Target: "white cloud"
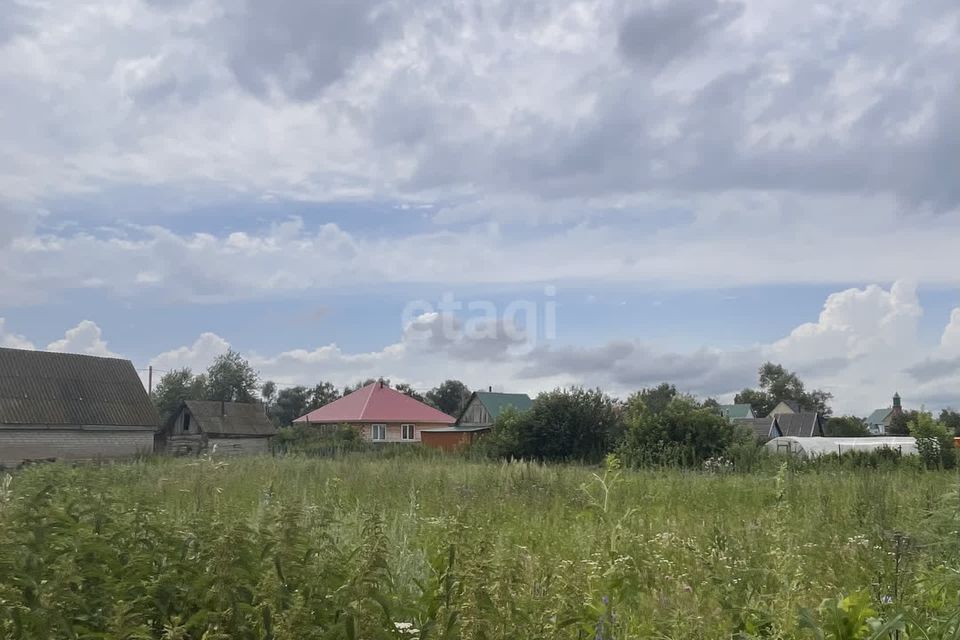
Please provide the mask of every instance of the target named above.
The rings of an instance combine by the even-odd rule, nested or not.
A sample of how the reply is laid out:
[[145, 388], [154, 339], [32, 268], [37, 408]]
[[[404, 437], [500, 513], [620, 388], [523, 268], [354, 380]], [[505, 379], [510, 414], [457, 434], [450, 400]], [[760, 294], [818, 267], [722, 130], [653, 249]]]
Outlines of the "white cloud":
[[110, 357], [120, 357], [108, 348], [107, 344], [102, 338], [102, 331], [96, 323], [88, 320], [83, 320], [75, 327], [66, 331], [64, 338], [48, 344], [46, 350], [51, 351]]
[[13, 333], [7, 331], [6, 326], [5, 319], [0, 316], [0, 347], [23, 349], [35, 349], [34, 345], [23, 336]]
[[205, 332], [199, 336], [192, 345], [180, 347], [160, 354], [150, 360], [150, 365], [161, 372], [168, 372], [176, 369], [189, 368], [195, 372], [200, 372], [209, 367], [218, 356], [227, 352], [231, 345], [226, 340], [212, 332]]

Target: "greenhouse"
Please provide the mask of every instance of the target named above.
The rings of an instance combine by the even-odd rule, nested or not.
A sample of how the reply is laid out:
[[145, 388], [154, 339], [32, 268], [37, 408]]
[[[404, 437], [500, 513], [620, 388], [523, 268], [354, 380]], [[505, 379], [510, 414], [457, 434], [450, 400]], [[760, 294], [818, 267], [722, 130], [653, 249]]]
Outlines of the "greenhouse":
[[800, 437], [785, 436], [772, 439], [765, 444], [766, 448], [775, 453], [788, 453], [805, 457], [816, 457], [827, 454], [835, 453], [840, 454], [856, 451], [869, 452], [884, 448], [896, 451], [902, 455], [917, 454], [916, 439], [911, 437], [850, 437], [846, 438], [826, 437]]

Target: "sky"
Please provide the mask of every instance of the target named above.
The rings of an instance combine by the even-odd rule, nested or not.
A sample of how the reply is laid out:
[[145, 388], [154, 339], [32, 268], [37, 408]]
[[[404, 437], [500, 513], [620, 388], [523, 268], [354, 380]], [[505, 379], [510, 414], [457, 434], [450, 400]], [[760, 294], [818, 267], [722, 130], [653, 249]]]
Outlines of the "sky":
[[0, 346], [129, 357], [140, 370], [204, 369], [219, 354], [234, 348], [280, 387], [328, 380], [340, 385], [380, 376], [425, 390], [450, 377], [474, 387], [534, 393], [566, 385], [598, 386], [618, 396], [668, 380], [685, 392], [727, 400], [756, 381], [758, 366], [772, 359], [834, 395], [834, 412], [865, 415], [899, 391], [907, 408], [960, 406], [960, 44], [960, 6], [953, 0], [885, 0], [800, 3], [783, 0], [482, 0], [277, 0], [269, 3], [226, 0], [5, 0], [0, 24]]

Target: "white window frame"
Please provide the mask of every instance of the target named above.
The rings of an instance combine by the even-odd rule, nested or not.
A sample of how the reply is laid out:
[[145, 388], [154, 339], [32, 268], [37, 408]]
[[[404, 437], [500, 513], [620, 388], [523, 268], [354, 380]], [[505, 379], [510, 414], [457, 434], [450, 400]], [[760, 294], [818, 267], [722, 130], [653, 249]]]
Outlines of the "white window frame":
[[[386, 440], [386, 430], [387, 425], [382, 423], [377, 423], [375, 424], [371, 424], [371, 440], [375, 442], [382, 442]], [[378, 429], [382, 437], [377, 437]]]
[[[401, 440], [406, 441], [414, 441], [416, 433], [416, 425], [411, 423], [401, 424]], [[409, 438], [407, 435], [407, 430], [409, 427]]]

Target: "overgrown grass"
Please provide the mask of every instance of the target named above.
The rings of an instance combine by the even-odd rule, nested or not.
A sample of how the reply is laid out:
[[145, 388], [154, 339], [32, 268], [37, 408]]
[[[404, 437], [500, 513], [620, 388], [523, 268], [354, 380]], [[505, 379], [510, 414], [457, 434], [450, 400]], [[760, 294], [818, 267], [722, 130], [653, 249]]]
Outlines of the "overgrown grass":
[[956, 474], [905, 469], [827, 468], [718, 475], [676, 471], [625, 472], [568, 466], [467, 462], [457, 459], [347, 457], [334, 460], [265, 457], [224, 461], [159, 459], [100, 467], [52, 465], [25, 470], [0, 487], [0, 638], [676, 638], [725, 638], [870, 637], [866, 631], [828, 631], [843, 604], [861, 618], [881, 618], [905, 637], [956, 637], [960, 586], [960, 522]]

